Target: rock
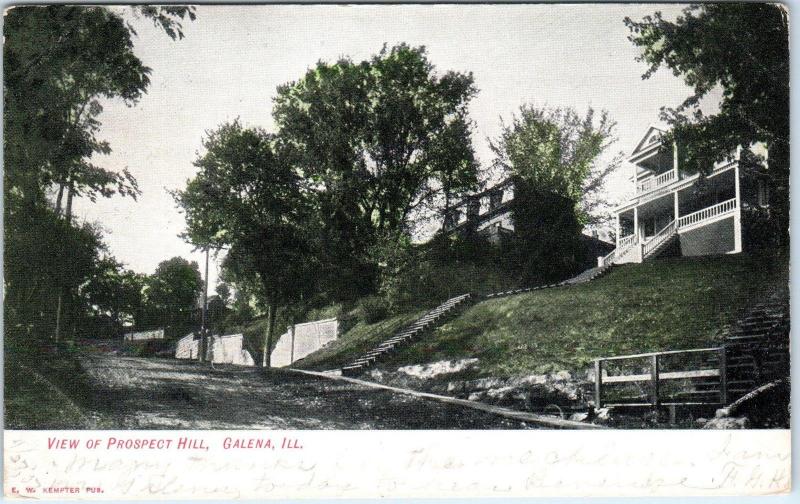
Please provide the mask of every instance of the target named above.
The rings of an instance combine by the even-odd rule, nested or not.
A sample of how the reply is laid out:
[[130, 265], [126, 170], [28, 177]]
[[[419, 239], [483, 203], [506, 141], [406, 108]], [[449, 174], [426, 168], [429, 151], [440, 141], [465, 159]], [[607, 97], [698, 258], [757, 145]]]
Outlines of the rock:
[[572, 414], [569, 418], [569, 420], [574, 421], [581, 422], [586, 421], [589, 415], [587, 412], [583, 412], [579, 413], [576, 413]]
[[727, 408], [722, 408], [715, 411], [715, 418], [721, 418], [728, 417], [730, 414], [730, 410]]
[[703, 429], [747, 429], [750, 425], [750, 420], [746, 417], [718, 417], [709, 421], [704, 425]]
[[595, 419], [602, 422], [607, 422], [612, 420], [611, 408], [600, 408], [595, 410]]
[[708, 419], [700, 417], [702, 418], [696, 418], [695, 423], [696, 423], [700, 425], [703, 425], [707, 423], [708, 421]]
[[566, 370], [562, 370], [554, 374], [553, 377], [556, 380], [564, 381], [568, 381], [572, 380], [572, 374]]
[[495, 400], [502, 400], [506, 398], [514, 391], [514, 387], [502, 387], [498, 388], [490, 389], [486, 391], [486, 397]]
[[433, 362], [425, 364], [404, 366], [397, 369], [397, 371], [419, 379], [429, 379], [444, 374], [455, 373], [474, 366], [478, 361], [477, 357], [458, 360], [445, 360]]

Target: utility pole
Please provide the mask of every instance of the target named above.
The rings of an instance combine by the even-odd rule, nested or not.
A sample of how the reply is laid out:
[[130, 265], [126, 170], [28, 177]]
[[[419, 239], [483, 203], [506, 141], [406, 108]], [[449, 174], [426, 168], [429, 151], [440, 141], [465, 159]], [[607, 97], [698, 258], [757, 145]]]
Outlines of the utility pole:
[[205, 266], [205, 273], [204, 284], [203, 301], [201, 323], [201, 336], [199, 345], [200, 349], [198, 359], [200, 362], [204, 362], [206, 357], [208, 343], [207, 332], [207, 305], [209, 276], [209, 246], [206, 247]]

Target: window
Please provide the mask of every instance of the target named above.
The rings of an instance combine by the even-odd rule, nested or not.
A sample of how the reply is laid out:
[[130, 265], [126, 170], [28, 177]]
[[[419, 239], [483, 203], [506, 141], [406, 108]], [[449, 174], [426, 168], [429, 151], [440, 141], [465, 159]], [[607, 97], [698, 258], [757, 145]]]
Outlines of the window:
[[763, 179], [759, 179], [758, 183], [757, 202], [759, 206], [764, 207], [769, 206], [769, 186], [767, 180]]
[[467, 209], [467, 219], [470, 220], [478, 217], [480, 212], [480, 199], [471, 199], [468, 204]]
[[490, 193], [489, 198], [489, 210], [493, 210], [501, 205], [503, 193], [502, 190], [495, 190]]

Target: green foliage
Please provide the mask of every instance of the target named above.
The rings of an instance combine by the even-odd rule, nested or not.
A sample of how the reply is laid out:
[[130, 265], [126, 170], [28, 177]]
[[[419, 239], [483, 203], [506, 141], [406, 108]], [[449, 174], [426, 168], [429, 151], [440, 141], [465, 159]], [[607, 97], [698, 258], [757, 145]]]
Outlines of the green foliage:
[[328, 291], [342, 299], [350, 299], [374, 290], [378, 272], [367, 254], [385, 236], [408, 232], [415, 213], [433, 204], [442, 192], [453, 193], [473, 188], [477, 181], [477, 168], [470, 139], [471, 125], [467, 115], [467, 105], [476, 92], [471, 75], [451, 72], [438, 76], [424, 49], [401, 44], [390, 49], [384, 48], [369, 60], [356, 63], [344, 57], [334, 64], [320, 62], [301, 79], [279, 87], [273, 113], [281, 134], [294, 148], [295, 163], [316, 184], [314, 197], [321, 219], [321, 276], [329, 286]]
[[258, 128], [245, 128], [237, 120], [209, 132], [203, 144], [206, 151], [194, 162], [199, 171], [183, 191], [175, 193], [176, 200], [186, 214], [187, 236], [193, 243], [208, 247], [230, 247], [222, 265], [228, 276], [265, 300], [270, 318], [265, 347], [270, 347], [278, 307], [313, 291], [317, 272], [313, 240], [317, 235], [308, 193], [308, 181], [301, 177], [293, 165], [283, 140]]
[[196, 324], [193, 320], [193, 315], [204, 284], [198, 265], [195, 261], [189, 261], [181, 257], [177, 256], [160, 263], [153, 274], [147, 277], [145, 289], [146, 303], [144, 309], [145, 313], [143, 319], [138, 321], [141, 328], [150, 328], [163, 327], [170, 337], [184, 336]]
[[521, 177], [514, 177], [515, 189], [515, 196], [511, 206], [511, 210], [515, 233], [508, 248], [508, 257], [527, 285], [534, 285], [563, 280], [579, 272], [585, 265], [583, 244], [581, 239], [582, 227], [574, 211], [575, 205], [572, 199], [550, 191], [542, 190]]
[[373, 324], [385, 319], [389, 314], [389, 309], [387, 305], [387, 301], [383, 298], [379, 296], [369, 296], [364, 298], [359, 302], [358, 311], [359, 318], [368, 324]]
[[6, 207], [4, 269], [5, 291], [4, 297], [6, 334], [23, 334], [29, 337], [41, 338], [50, 337], [54, 334], [59, 293], [67, 293], [61, 298], [62, 314], [61, 327], [71, 331], [86, 309], [85, 301], [78, 288], [89, 281], [95, 273], [103, 248], [99, 232], [91, 225], [73, 226], [46, 208], [20, 209], [13, 211]]
[[[663, 66], [682, 78], [694, 92], [675, 109], [662, 108], [662, 118], [671, 124], [672, 131], [667, 140], [677, 139], [682, 169], [709, 173], [714, 162], [727, 158], [741, 145], [746, 147], [756, 142], [764, 142], [769, 150], [769, 167], [766, 173], [774, 190], [772, 214], [785, 236], [788, 229], [789, 137], [789, 71], [788, 14], [786, 6], [776, 3], [708, 3], [688, 6], [675, 21], [668, 21], [658, 12], [639, 21], [626, 18], [625, 23], [631, 32], [629, 39], [642, 51], [638, 59], [649, 66], [643, 78], [648, 78]], [[700, 108], [701, 100], [718, 87], [723, 91], [717, 114], [704, 115]]]
[[511, 209], [515, 232], [507, 250], [512, 269], [518, 272], [524, 283], [529, 285], [565, 279], [586, 265], [585, 252], [581, 239], [583, 226], [587, 224], [600, 224], [606, 217], [601, 213], [609, 207], [601, 194], [606, 177], [621, 164], [621, 154], [604, 163], [602, 158], [615, 140], [613, 133], [615, 125], [604, 111], [597, 116], [591, 107], [583, 118], [571, 109], [539, 109], [524, 105], [510, 125], [504, 125], [502, 134], [490, 144], [496, 156], [495, 165], [512, 177], [515, 193]]
[[394, 314], [422, 308], [430, 308], [449, 298], [468, 292], [477, 293], [489, 293], [520, 286], [521, 279], [518, 271], [509, 257], [508, 244], [495, 245], [476, 235], [438, 235], [430, 242], [423, 245], [413, 245], [409, 242], [402, 246], [389, 247], [382, 264], [380, 287], [380, 294]]
[[[29, 205], [44, 201], [44, 190], [53, 184], [67, 187], [69, 202], [72, 195], [84, 195], [92, 199], [117, 193], [136, 197], [139, 191], [135, 180], [127, 170], [117, 173], [92, 164], [89, 160], [93, 155], [111, 152], [108, 143], [95, 137], [101, 125], [98, 118], [102, 110], [99, 98], [120, 98], [129, 104], [136, 103], [148, 87], [150, 70], [134, 55], [131, 26], [120, 15], [105, 6], [17, 6], [7, 12], [4, 25], [4, 117], [5, 195], [17, 191]], [[153, 19], [172, 36], [180, 31], [179, 18], [194, 18], [193, 7], [136, 7], [135, 11]]]
[[147, 276], [124, 269], [123, 265], [111, 257], [104, 257], [95, 263], [92, 275], [82, 289], [90, 308], [91, 317], [102, 319], [105, 315], [109, 318], [110, 332], [108, 327], [103, 327], [106, 337], [119, 335], [124, 325], [131, 325], [142, 317], [145, 308], [143, 293]]
[[[5, 227], [6, 335], [43, 339], [60, 334], [73, 339], [79, 326], [83, 337], [97, 333], [114, 334], [137, 307], [137, 280], [106, 254], [99, 231], [91, 225], [72, 222], [72, 198], [83, 196], [92, 200], [117, 194], [134, 197], [140, 193], [135, 180], [127, 170], [117, 173], [93, 164], [93, 156], [110, 153], [110, 145], [96, 136], [100, 128], [101, 99], [118, 98], [133, 106], [148, 87], [150, 70], [133, 52], [133, 31], [119, 10], [98, 6], [57, 5], [53, 6], [15, 6], [4, 14], [4, 205]], [[127, 10], [152, 19], [172, 37], [181, 36], [180, 18], [194, 19], [193, 7], [133, 7]], [[50, 189], [58, 189], [54, 206], [45, 196]]]
[[604, 212], [609, 208], [602, 194], [606, 177], [621, 165], [622, 155], [618, 154], [604, 163], [604, 156], [616, 140], [614, 133], [616, 123], [609, 118], [606, 111], [600, 111], [599, 118], [591, 107], [583, 118], [572, 108], [537, 108], [524, 104], [513, 118], [510, 125], [504, 125], [498, 138], [489, 144], [495, 155], [494, 165], [506, 174], [525, 182], [540, 192], [549, 192], [573, 201], [580, 225], [600, 223], [605, 217]]

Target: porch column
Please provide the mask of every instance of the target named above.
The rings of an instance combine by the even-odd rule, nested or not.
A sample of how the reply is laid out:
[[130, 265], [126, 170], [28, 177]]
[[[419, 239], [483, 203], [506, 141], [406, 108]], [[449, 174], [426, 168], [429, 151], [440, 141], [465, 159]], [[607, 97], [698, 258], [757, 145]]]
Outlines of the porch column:
[[620, 216], [618, 212], [616, 215], [616, 246], [618, 249], [619, 245], [621, 231]]
[[[675, 173], [675, 180], [676, 182], [679, 178], [679, 172], [678, 149], [677, 142], [673, 142], [673, 169]], [[676, 211], [676, 215], [677, 217], [677, 213]]]
[[679, 196], [678, 191], [674, 191], [674, 218], [676, 226], [677, 229], [677, 227], [679, 216]]
[[638, 213], [638, 207], [634, 207], [634, 235], [638, 240], [639, 236]]
[[[740, 168], [738, 160], [734, 167], [735, 187], [735, 199], [736, 209], [734, 213], [734, 248], [733, 253], [738, 253], [742, 251], [742, 236], [741, 213], [740, 177]], [[741, 154], [741, 146], [737, 150], [737, 158], [739, 158]]]

